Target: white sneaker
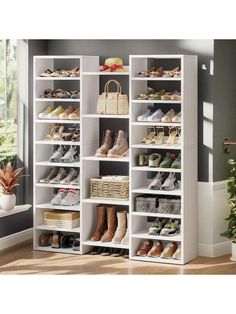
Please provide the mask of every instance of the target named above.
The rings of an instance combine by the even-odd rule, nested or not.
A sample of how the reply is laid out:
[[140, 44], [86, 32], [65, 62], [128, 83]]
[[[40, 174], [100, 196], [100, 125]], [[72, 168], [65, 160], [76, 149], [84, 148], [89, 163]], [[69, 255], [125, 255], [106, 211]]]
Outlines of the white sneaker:
[[79, 156], [77, 150], [77, 149], [71, 146], [70, 148], [61, 159], [62, 162], [74, 162], [79, 161]]
[[72, 185], [79, 185], [80, 183], [80, 173], [78, 173], [78, 176], [73, 180], [71, 182]]
[[164, 183], [162, 184], [161, 189], [161, 190], [172, 191], [170, 190], [175, 190], [178, 185], [177, 178], [176, 180], [175, 174], [171, 173], [170, 173], [168, 177], [166, 179]]
[[40, 179], [39, 183], [40, 182], [41, 183], [49, 183], [49, 181], [57, 175], [57, 169], [58, 168], [55, 167], [51, 168], [49, 174], [48, 173], [47, 177]]
[[80, 200], [80, 191], [75, 189], [69, 189], [69, 190], [65, 198], [62, 199], [61, 204], [62, 205], [68, 206], [72, 206], [78, 204]]
[[51, 200], [51, 204], [54, 205], [60, 205], [62, 204], [62, 200], [66, 197], [67, 193], [66, 195], [66, 190], [64, 189], [59, 189], [57, 195], [55, 195], [55, 197]]
[[55, 184], [60, 183], [61, 180], [66, 177], [67, 173], [65, 169], [63, 168], [59, 168], [59, 170], [57, 174], [54, 178], [49, 181], [51, 184]]
[[161, 109], [156, 110], [152, 115], [150, 115], [147, 119], [147, 121], [151, 121], [160, 122], [162, 118], [164, 115], [164, 114]]
[[63, 178], [60, 182], [60, 184], [70, 184], [72, 180], [73, 180], [77, 177], [78, 173], [78, 171], [72, 168], [72, 170], [71, 168], [67, 176]]
[[49, 161], [52, 162], [60, 162], [61, 160], [61, 159], [65, 153], [65, 151], [63, 147], [61, 145], [53, 154], [50, 158]]
[[41, 119], [45, 119], [49, 116], [47, 115], [50, 114], [53, 110], [53, 108], [50, 104], [49, 106], [42, 111], [42, 112], [38, 114], [38, 117]]
[[137, 121], [147, 121], [147, 119], [151, 114], [151, 110], [149, 109], [146, 110], [148, 111], [145, 111], [142, 115], [138, 116]]

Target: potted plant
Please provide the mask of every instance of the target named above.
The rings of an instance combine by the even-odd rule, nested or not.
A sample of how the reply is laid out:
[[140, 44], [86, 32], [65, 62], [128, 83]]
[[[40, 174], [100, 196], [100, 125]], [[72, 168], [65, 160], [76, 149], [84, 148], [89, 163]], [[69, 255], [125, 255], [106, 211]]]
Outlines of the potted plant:
[[8, 162], [3, 168], [4, 169], [0, 169], [0, 188], [2, 191], [2, 195], [0, 195], [0, 208], [6, 211], [10, 210], [14, 208], [16, 203], [16, 197], [14, 193], [13, 194], [13, 189], [18, 185], [18, 181], [21, 179], [22, 175], [19, 174], [22, 172], [23, 168], [18, 168], [14, 169], [14, 168], [11, 163], [12, 162]]
[[236, 161], [232, 159], [231, 159], [227, 162], [231, 165], [231, 169], [230, 171], [231, 175], [228, 179], [227, 187], [227, 191], [229, 194], [228, 202], [228, 206], [230, 210], [229, 214], [225, 219], [227, 222], [227, 230], [223, 233], [220, 235], [226, 237], [232, 240], [232, 255], [231, 260], [236, 261]]

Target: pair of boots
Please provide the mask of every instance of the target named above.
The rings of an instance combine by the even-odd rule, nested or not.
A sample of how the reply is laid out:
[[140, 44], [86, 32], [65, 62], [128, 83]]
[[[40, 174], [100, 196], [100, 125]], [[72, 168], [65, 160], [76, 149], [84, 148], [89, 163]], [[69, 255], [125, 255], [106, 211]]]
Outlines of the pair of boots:
[[112, 206], [107, 207], [99, 205], [97, 207], [97, 223], [95, 231], [91, 239], [93, 241], [109, 242], [118, 243], [128, 244], [128, 215], [126, 211], [116, 212], [116, 207]]
[[95, 156], [98, 157], [111, 157], [116, 158], [123, 157], [128, 155], [128, 145], [127, 136], [125, 132], [121, 130], [118, 131], [118, 134], [116, 139], [113, 144], [113, 138], [111, 130], [106, 130], [104, 135], [102, 144], [97, 150]]

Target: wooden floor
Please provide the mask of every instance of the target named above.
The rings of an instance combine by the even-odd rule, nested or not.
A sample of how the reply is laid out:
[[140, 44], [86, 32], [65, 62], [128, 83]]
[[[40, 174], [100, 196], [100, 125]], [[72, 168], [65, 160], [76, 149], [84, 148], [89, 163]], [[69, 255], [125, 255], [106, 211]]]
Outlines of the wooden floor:
[[184, 266], [164, 265], [142, 262], [131, 261], [126, 259], [109, 257], [95, 256], [86, 255], [82, 256], [65, 254], [42, 252], [32, 250], [32, 243], [25, 243], [23, 245], [0, 252], [0, 274], [59, 274], [63, 275], [78, 274], [111, 274], [115, 275], [124, 274], [128, 274], [132, 275], [137, 274], [236, 274], [236, 263], [229, 260], [229, 256], [225, 256], [217, 258], [210, 258], [200, 257]]

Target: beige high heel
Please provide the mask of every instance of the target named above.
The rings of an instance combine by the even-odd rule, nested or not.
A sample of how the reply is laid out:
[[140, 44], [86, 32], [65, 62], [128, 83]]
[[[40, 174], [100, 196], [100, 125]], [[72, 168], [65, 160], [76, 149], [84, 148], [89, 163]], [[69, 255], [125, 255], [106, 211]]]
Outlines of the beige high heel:
[[43, 138], [44, 141], [49, 141], [53, 139], [53, 134], [55, 127], [54, 125], [49, 125], [48, 128], [48, 134], [46, 134]]
[[176, 127], [169, 127], [169, 136], [166, 143], [168, 145], [174, 145], [176, 143], [175, 140], [178, 133]]
[[[154, 138], [154, 142], [156, 145], [160, 145], [164, 143], [164, 127], [157, 127], [156, 130], [156, 136]], [[162, 131], [157, 131], [160, 129]]]
[[156, 132], [154, 131], [152, 132], [150, 132], [147, 136], [147, 137], [142, 139], [141, 142], [142, 143], [147, 144], [151, 144], [156, 134]]
[[64, 126], [62, 125], [60, 126], [56, 126], [52, 139], [55, 141], [59, 141], [62, 140], [62, 136], [64, 128]]
[[181, 135], [181, 128], [179, 127], [178, 126], [177, 131], [178, 136], [177, 143], [175, 144], [181, 145], [182, 136]]

